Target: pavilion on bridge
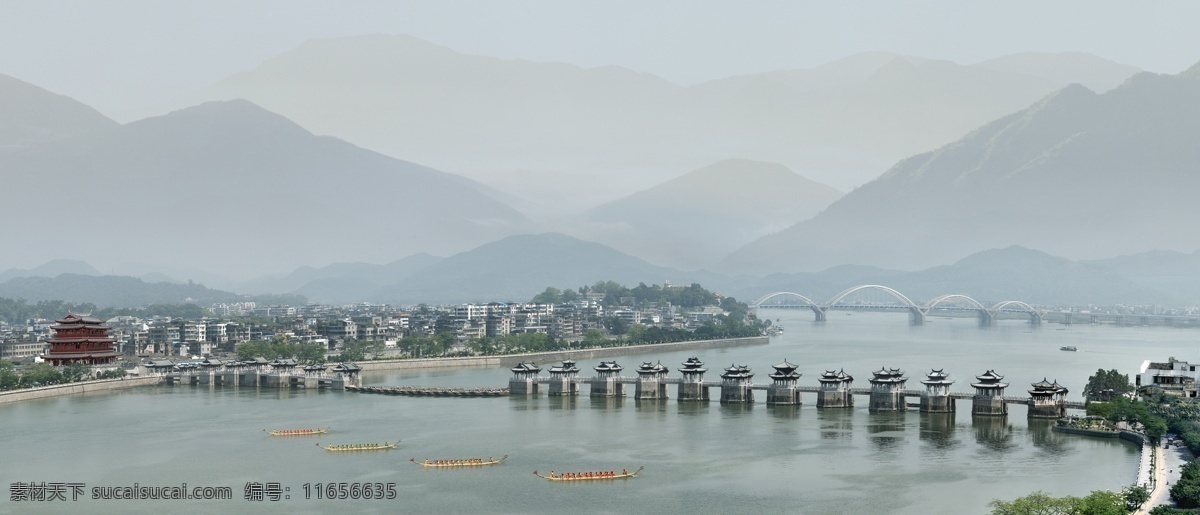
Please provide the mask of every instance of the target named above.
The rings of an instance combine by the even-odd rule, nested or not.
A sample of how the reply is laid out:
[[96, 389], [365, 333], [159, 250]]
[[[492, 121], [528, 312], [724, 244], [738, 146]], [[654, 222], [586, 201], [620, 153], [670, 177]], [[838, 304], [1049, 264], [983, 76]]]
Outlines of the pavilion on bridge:
[[977, 382], [971, 385], [976, 391], [973, 400], [972, 414], [987, 416], [1006, 416], [1008, 412], [1007, 402], [1004, 398], [1004, 391], [1008, 384], [1002, 382], [1002, 376], [989, 369], [985, 374], [976, 376]]
[[879, 371], [873, 372], [873, 377], [869, 380], [871, 387], [869, 406], [869, 411], [873, 412], [884, 411], [906, 411], [907, 407], [905, 395], [905, 387], [907, 379], [902, 370], [895, 368], [889, 369], [881, 367]]
[[767, 405], [802, 405], [801, 393], [797, 386], [798, 379], [803, 375], [796, 371], [799, 365], [790, 363], [786, 359], [781, 363], [772, 366], [776, 371], [768, 375], [774, 380], [767, 390]]
[[854, 398], [850, 390], [853, 381], [853, 377], [845, 373], [844, 369], [837, 372], [826, 370], [818, 379], [820, 386], [817, 397], [817, 408], [852, 408], [854, 404]]
[[927, 378], [920, 382], [927, 387], [921, 397], [920, 408], [921, 413], [952, 413], [956, 411], [955, 400], [951, 395], [949, 388], [956, 381], [948, 379], [948, 374], [941, 369], [936, 369], [927, 374]]

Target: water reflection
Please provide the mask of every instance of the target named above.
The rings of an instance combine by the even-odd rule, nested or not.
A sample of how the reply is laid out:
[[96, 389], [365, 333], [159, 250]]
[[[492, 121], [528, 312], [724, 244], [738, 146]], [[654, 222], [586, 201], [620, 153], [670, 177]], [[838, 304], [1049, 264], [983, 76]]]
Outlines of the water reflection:
[[519, 395], [521, 396], [509, 396], [511, 409], [515, 411], [533, 411], [538, 410], [541, 405], [540, 397], [534, 396]]
[[822, 439], [839, 440], [849, 440], [852, 435], [854, 411], [849, 409], [818, 409], [817, 411], [820, 428], [820, 435]]
[[709, 402], [705, 401], [688, 401], [686, 402], [679, 402], [675, 403], [677, 407], [677, 413], [681, 415], [690, 416], [707, 415], [709, 411]]
[[1053, 419], [1034, 419], [1032, 418], [1028, 420], [1028, 431], [1035, 446], [1040, 449], [1050, 454], [1056, 455], [1065, 453], [1068, 449], [1068, 444], [1066, 439], [1063, 434], [1054, 432], [1052, 428], [1056, 425], [1057, 421]]
[[768, 405], [767, 410], [771, 413], [774, 418], [781, 420], [795, 420], [799, 418], [801, 409], [801, 406], [797, 405]]
[[651, 400], [635, 399], [634, 404], [638, 412], [653, 413], [667, 413], [669, 401], [665, 399], [655, 399]]
[[590, 401], [590, 408], [594, 410], [613, 410], [621, 408], [625, 402], [625, 396], [617, 397], [589, 397]]
[[1012, 440], [1012, 427], [1008, 424], [1008, 416], [986, 416], [972, 415], [972, 425], [974, 429], [977, 443], [989, 450], [999, 452], [1006, 451], [1014, 447]]
[[575, 409], [578, 401], [578, 396], [549, 396], [548, 399], [549, 408], [552, 410], [566, 410]]
[[878, 412], [869, 414], [868, 432], [870, 440], [878, 451], [894, 451], [903, 443], [907, 412]]
[[728, 418], [744, 416], [753, 410], [754, 405], [751, 403], [721, 403], [719, 410], [723, 419]]
[[920, 440], [928, 442], [938, 449], [949, 449], [957, 446], [960, 442], [954, 437], [956, 413], [925, 413], [920, 416], [919, 432]]

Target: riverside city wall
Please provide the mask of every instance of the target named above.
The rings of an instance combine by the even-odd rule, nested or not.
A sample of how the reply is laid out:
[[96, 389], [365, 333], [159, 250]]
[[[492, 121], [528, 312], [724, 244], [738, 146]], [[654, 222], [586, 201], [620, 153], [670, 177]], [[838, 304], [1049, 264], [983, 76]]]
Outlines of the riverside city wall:
[[681, 342], [547, 352], [494, 356], [450, 358], [433, 358], [368, 361], [358, 363], [364, 371], [406, 369], [512, 366], [523, 361], [533, 361], [539, 363], [551, 363], [568, 359], [591, 359], [630, 355], [739, 346], [764, 345], [769, 344], [769, 338], [765, 336], [709, 340], [698, 340]]
[[161, 378], [155, 376], [119, 379], [108, 379], [40, 387], [4, 392], [0, 392], [0, 404], [50, 397], [102, 391], [158, 384]]

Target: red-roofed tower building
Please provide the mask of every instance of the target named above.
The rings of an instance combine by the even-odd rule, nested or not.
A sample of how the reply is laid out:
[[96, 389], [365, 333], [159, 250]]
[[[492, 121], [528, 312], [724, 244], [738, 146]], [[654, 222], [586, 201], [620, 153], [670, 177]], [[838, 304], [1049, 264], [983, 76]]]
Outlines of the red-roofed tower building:
[[51, 328], [55, 331], [55, 335], [46, 341], [50, 347], [43, 358], [52, 365], [57, 366], [79, 363], [94, 365], [111, 363], [119, 355], [115, 348], [115, 338], [108, 334], [109, 327], [99, 319], [90, 315], [70, 314], [58, 320]]

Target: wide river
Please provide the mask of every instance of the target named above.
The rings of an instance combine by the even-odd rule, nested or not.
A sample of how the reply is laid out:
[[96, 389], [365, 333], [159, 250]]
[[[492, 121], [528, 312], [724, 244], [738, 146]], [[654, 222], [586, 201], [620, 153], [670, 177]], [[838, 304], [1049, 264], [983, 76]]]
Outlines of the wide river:
[[[801, 407], [766, 406], [764, 392], [756, 392], [758, 403], [747, 406], [589, 398], [586, 385], [578, 398], [413, 398], [340, 392], [176, 386], [143, 388], [0, 405], [0, 478], [11, 493], [0, 498], [0, 513], [361, 513], [572, 513], [985, 513], [990, 499], [1011, 499], [1040, 489], [1055, 495], [1081, 495], [1096, 489], [1121, 489], [1135, 479], [1139, 451], [1128, 442], [1053, 433], [1047, 423], [1027, 420], [1024, 405], [1013, 405], [1007, 418], [971, 420], [969, 401], [960, 402], [958, 415], [871, 414], [862, 395], [853, 410], [817, 410], [814, 395], [806, 393]], [[830, 312], [828, 323], [814, 323], [808, 310], [762, 310], [759, 315], [778, 318], [787, 331], [768, 345], [696, 351], [713, 380], [730, 363], [750, 365], [757, 383], [769, 383], [770, 366], [786, 359], [800, 365], [801, 384], [812, 385], [825, 369], [845, 369], [860, 387], [881, 366], [905, 369], [913, 389], [931, 368], [945, 369], [957, 382], [951, 390], [969, 393], [974, 376], [992, 368], [1010, 383], [1008, 395], [1020, 395], [1043, 376], [1070, 388], [1073, 401], [1095, 370], [1116, 368], [1133, 376], [1143, 359], [1192, 358], [1200, 332], [1193, 329], [1047, 324], [1036, 328], [1015, 319], [982, 329], [971, 319], [930, 318], [924, 326], [909, 327], [906, 314]], [[507, 368], [368, 373], [364, 385], [507, 386]], [[230, 487], [234, 500], [91, 500], [92, 488], [131, 486]], [[393, 500], [321, 500], [313, 488], [332, 482], [395, 484]], [[32, 502], [12, 500], [15, 482], [84, 484], [80, 500]], [[586, 483], [550, 483], [532, 472], [631, 469], [646, 466], [637, 479]], [[478, 469], [422, 469], [408, 459], [503, 456], [510, 456], [502, 465]], [[396, 441], [403, 440], [397, 449], [385, 452], [331, 453], [313, 444]], [[616, 358], [630, 376], [641, 361], [660, 361], [675, 370], [691, 351]], [[277, 483], [289, 499], [245, 501], [247, 483]], [[330, 435], [273, 439], [262, 429], [331, 426]], [[598, 360], [579, 362], [586, 376]], [[1060, 351], [1070, 344], [1079, 352]]]

